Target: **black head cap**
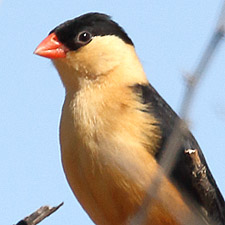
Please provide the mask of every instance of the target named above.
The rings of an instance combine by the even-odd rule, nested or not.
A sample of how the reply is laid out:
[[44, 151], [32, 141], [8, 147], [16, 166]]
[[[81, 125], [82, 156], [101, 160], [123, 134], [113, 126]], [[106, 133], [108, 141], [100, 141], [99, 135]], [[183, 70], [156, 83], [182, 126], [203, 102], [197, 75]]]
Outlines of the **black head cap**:
[[81, 42], [76, 38], [82, 33], [87, 36], [88, 35], [83, 33], [86, 32], [92, 37], [97, 36], [113, 35], [117, 36], [122, 39], [125, 43], [132, 45], [133, 45], [133, 43], [124, 30], [115, 22], [111, 20], [110, 16], [106, 15], [107, 14], [95, 13], [88, 13], [71, 20], [67, 21], [58, 26], [53, 30], [50, 33], [54, 32], [58, 38], [60, 42], [61, 42], [67, 47], [71, 50], [76, 50], [89, 42], [90, 42], [91, 38], [88, 42]]

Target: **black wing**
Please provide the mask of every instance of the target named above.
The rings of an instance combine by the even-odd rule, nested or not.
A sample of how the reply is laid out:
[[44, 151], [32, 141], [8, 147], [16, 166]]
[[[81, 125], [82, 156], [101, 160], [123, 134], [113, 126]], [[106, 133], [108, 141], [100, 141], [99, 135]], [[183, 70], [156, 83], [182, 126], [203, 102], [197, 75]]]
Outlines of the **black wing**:
[[[201, 150], [197, 142], [190, 132], [182, 137], [182, 146], [179, 150], [179, 154], [178, 159], [171, 174], [172, 178], [177, 185], [180, 190], [187, 194], [191, 201], [194, 202], [202, 208], [204, 208], [203, 213], [209, 223], [211, 222], [221, 225], [225, 225], [225, 203], [223, 198], [209, 169], [205, 159]], [[160, 127], [162, 134], [162, 141], [159, 150], [156, 155], [158, 162], [162, 155], [165, 144], [170, 135], [173, 130], [176, 121], [180, 119], [177, 115], [172, 109], [163, 99], [151, 85], [141, 85], [139, 84], [132, 87], [134, 91], [138, 93], [142, 98], [143, 104], [149, 104], [147, 113], [151, 113], [157, 118], [160, 123]], [[205, 175], [204, 175], [207, 182], [202, 185], [198, 185], [199, 180], [198, 176], [194, 177], [192, 172], [193, 172], [190, 168], [190, 162], [187, 161], [187, 155], [183, 152], [188, 149], [197, 149], [200, 160], [204, 168]]]

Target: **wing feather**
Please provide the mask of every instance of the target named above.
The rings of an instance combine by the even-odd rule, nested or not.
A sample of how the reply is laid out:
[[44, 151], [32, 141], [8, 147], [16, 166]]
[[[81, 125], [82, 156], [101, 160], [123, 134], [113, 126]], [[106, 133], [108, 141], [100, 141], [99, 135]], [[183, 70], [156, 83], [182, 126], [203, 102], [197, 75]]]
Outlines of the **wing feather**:
[[[205, 209], [201, 211], [206, 216], [208, 221], [213, 222], [217, 224], [225, 224], [225, 203], [222, 195], [219, 190], [207, 164], [203, 154], [197, 142], [193, 136], [189, 131], [188, 134], [182, 136], [182, 145], [179, 151], [178, 159], [171, 174], [172, 180], [176, 183], [178, 187], [183, 193], [187, 193], [190, 201], [194, 201], [197, 205]], [[181, 119], [178, 116], [150, 84], [144, 85], [138, 84], [132, 87], [135, 92], [140, 95], [143, 104], [148, 104], [147, 108], [146, 113], [150, 113], [154, 115], [157, 119], [162, 133], [162, 137], [161, 144], [156, 154], [158, 162], [164, 153], [163, 149], [165, 149], [165, 144], [170, 135], [174, 128], [176, 121]], [[197, 149], [199, 158], [202, 166], [203, 166], [205, 174], [205, 180], [208, 182], [201, 183], [198, 176], [193, 176], [193, 168], [190, 164], [190, 160], [184, 152], [188, 149]]]

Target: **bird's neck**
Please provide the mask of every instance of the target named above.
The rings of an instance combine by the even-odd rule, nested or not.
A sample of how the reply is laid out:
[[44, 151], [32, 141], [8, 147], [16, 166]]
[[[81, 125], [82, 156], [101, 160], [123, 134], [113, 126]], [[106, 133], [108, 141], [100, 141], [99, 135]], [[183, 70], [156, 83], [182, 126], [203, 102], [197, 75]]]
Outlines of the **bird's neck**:
[[[127, 44], [122, 53], [118, 54], [113, 54], [114, 48], [109, 55], [110, 50], [103, 52], [99, 52], [99, 55], [101, 55], [100, 59], [94, 55], [86, 56], [84, 53], [79, 56], [79, 53], [73, 52], [69, 52], [66, 58], [52, 60], [58, 71], [62, 81], [66, 89], [66, 92], [75, 92], [81, 89], [85, 89], [88, 85], [93, 87], [98, 86], [103, 86], [109, 84], [109, 86], [116, 84], [115, 86], [123, 85], [131, 86], [138, 83], [147, 83], [147, 79], [140, 62], [133, 47]], [[88, 58], [91, 63], [87, 62], [89, 60], [83, 60], [84, 57]], [[107, 48], [109, 48], [107, 44]]]

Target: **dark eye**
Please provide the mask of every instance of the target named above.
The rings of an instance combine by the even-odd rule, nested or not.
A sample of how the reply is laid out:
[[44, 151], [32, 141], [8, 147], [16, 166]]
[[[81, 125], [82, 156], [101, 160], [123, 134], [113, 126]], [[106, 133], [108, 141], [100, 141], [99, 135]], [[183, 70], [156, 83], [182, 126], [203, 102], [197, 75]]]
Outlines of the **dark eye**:
[[89, 32], [85, 31], [83, 31], [79, 33], [77, 37], [77, 42], [78, 42], [83, 45], [84, 44], [86, 44], [91, 41], [92, 37], [92, 36]]

